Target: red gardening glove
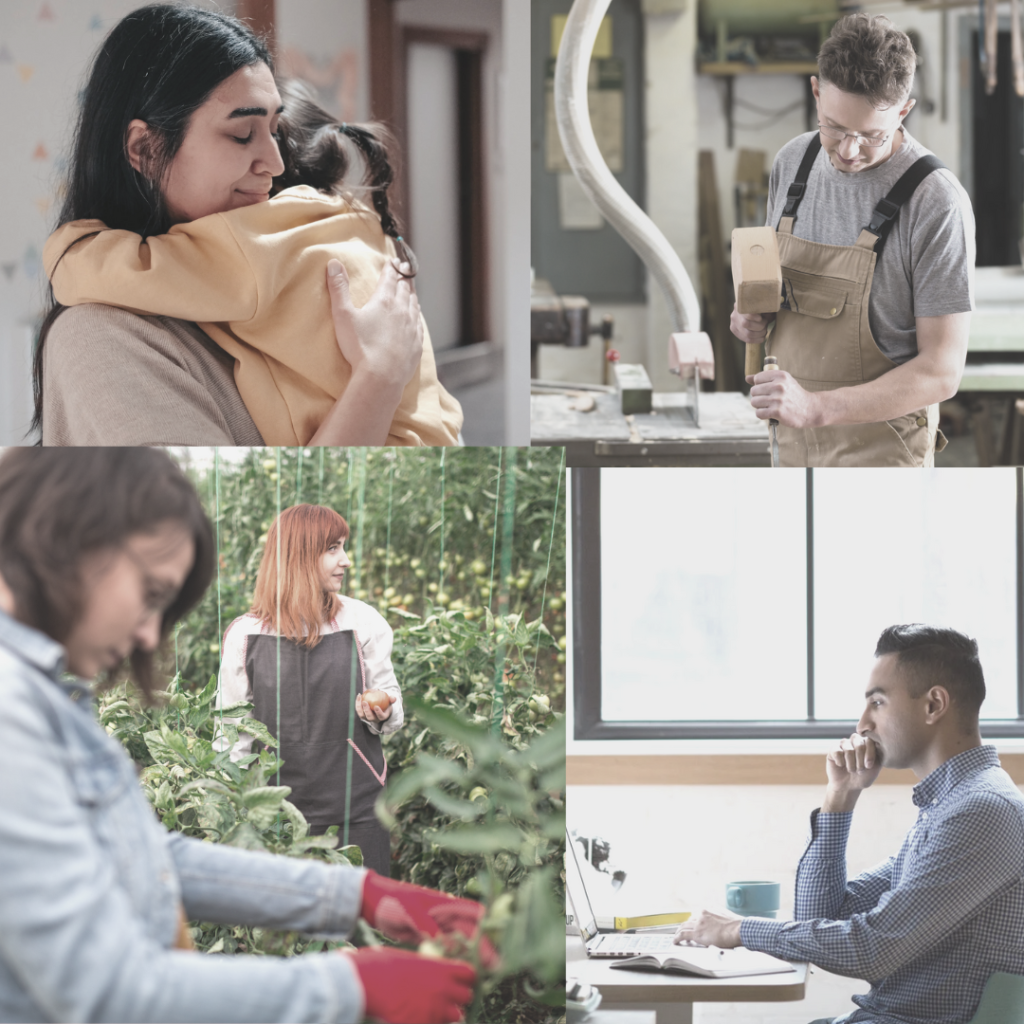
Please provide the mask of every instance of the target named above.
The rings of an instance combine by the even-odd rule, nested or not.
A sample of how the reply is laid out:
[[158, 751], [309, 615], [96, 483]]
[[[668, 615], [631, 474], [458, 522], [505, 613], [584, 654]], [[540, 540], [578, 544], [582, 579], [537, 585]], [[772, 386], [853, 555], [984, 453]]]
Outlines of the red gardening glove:
[[[485, 911], [483, 906], [472, 900], [457, 898], [435, 890], [386, 878], [368, 870], [365, 877], [360, 914], [368, 923], [393, 941], [414, 946], [428, 938], [451, 936], [457, 933], [472, 939], [476, 934]], [[479, 947], [481, 963], [490, 970], [498, 964], [498, 957], [489, 939], [482, 937]], [[447, 952], [455, 943], [445, 943]]]
[[462, 1007], [472, 999], [476, 975], [471, 965], [462, 961], [431, 959], [405, 950], [383, 947], [365, 947], [342, 955], [350, 956], [363, 987], [365, 998], [365, 1017], [390, 1024], [448, 1024], [462, 1020]]

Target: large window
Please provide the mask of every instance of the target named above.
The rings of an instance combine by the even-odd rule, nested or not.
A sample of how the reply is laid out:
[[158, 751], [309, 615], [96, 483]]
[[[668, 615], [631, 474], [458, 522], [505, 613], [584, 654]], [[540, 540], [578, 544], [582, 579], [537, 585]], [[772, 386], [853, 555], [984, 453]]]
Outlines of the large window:
[[983, 728], [986, 736], [1024, 736], [1021, 525], [1024, 512], [1021, 470], [1005, 469], [896, 472], [889, 470], [813, 470], [643, 469], [573, 470], [572, 551], [576, 738], [847, 736], [859, 715], [876, 639], [885, 626], [906, 621], [951, 626], [977, 638], [988, 689]]

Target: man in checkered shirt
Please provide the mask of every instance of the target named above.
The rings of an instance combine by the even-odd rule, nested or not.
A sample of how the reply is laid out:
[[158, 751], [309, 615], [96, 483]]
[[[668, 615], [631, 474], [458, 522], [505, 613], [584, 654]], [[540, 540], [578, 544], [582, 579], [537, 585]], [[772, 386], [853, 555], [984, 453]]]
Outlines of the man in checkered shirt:
[[[982, 745], [978, 719], [985, 688], [976, 642], [953, 630], [913, 624], [888, 627], [879, 639], [858, 731], [826, 756], [828, 784], [822, 807], [811, 814], [811, 838], [796, 872], [795, 921], [778, 921], [704, 911], [681, 926], [675, 938], [728, 948], [740, 945], [791, 960], [809, 961], [830, 972], [868, 980], [871, 992], [853, 997], [859, 1008], [830, 1024], [964, 1024], [974, 1017], [989, 976], [997, 971], [1024, 975], [1024, 797], [1000, 766], [994, 747]], [[875, 781], [882, 767], [911, 768], [921, 781], [912, 790], [919, 817], [896, 856], [848, 882], [845, 852], [853, 811], [860, 793]]]

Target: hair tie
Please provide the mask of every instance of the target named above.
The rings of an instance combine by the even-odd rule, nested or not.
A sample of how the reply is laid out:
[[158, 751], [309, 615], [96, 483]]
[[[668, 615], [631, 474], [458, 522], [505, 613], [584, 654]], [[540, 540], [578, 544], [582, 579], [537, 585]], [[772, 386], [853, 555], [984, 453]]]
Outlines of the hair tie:
[[404, 241], [403, 237], [399, 235], [400, 236], [396, 236], [396, 240], [399, 241]]

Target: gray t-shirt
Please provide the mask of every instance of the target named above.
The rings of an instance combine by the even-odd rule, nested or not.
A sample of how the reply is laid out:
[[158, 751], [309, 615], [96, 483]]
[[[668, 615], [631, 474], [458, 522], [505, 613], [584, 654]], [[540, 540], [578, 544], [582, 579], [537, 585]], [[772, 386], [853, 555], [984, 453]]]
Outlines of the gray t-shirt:
[[[973, 310], [973, 277], [975, 258], [975, 222], [968, 195], [951, 172], [942, 168], [928, 175], [901, 209], [875, 267], [869, 302], [869, 323], [876, 342], [883, 353], [899, 365], [917, 354], [915, 317], [933, 317]], [[901, 147], [879, 166], [853, 173], [838, 171], [823, 148], [816, 156], [793, 227], [794, 236], [827, 244], [852, 246], [869, 222], [875, 206], [919, 157], [929, 154], [905, 129]], [[772, 168], [769, 185], [768, 224], [777, 228], [788, 192], [813, 133], [806, 133], [790, 141], [779, 151]]]

